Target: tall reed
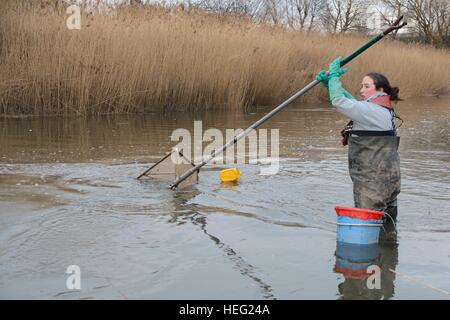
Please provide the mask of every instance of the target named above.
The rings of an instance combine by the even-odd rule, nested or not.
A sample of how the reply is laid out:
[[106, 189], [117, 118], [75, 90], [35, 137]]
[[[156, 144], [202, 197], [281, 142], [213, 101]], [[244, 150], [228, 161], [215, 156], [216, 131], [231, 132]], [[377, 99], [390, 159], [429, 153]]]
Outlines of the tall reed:
[[[141, 7], [127, 6], [99, 13], [82, 12], [81, 30], [69, 30], [66, 26], [67, 15], [64, 7], [40, 6], [21, 0], [2, 0], [0, 6], [0, 114], [70, 114], [139, 113], [158, 111], [190, 111], [219, 108], [229, 110], [249, 108], [255, 105], [273, 105], [280, 102], [312, 80], [317, 71], [326, 67], [336, 55], [344, 56], [363, 44], [368, 38], [352, 36], [329, 36], [291, 31], [284, 28], [255, 23], [244, 17], [226, 16], [197, 11], [186, 11], [178, 7], [145, 6]], [[449, 88], [450, 82], [450, 52], [384, 40], [348, 65], [350, 71], [342, 78], [349, 91], [357, 93], [362, 76], [371, 71], [383, 72], [395, 86], [399, 86], [402, 97], [420, 96]], [[327, 98], [324, 89], [316, 89], [303, 98], [310, 101]]]

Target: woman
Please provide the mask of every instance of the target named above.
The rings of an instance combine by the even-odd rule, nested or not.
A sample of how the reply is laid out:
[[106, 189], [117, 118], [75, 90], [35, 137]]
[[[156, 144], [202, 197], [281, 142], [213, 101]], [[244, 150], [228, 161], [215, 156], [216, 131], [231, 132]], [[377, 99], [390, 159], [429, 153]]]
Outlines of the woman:
[[395, 220], [397, 216], [397, 196], [400, 192], [400, 162], [398, 152], [399, 138], [396, 133], [396, 128], [394, 120], [396, 116], [391, 102], [400, 100], [398, 96], [399, 89], [390, 85], [386, 77], [378, 73], [369, 73], [363, 78], [360, 91], [362, 99], [358, 101], [347, 92], [341, 85], [340, 76], [348, 70], [340, 67], [340, 56], [330, 64], [329, 74], [322, 70], [315, 78], [322, 82], [328, 90], [332, 104], [336, 107], [338, 111], [350, 118], [351, 120], [342, 133], [344, 137], [343, 144], [349, 144], [348, 154], [350, 175], [353, 182], [353, 188], [355, 207], [387, 212]]

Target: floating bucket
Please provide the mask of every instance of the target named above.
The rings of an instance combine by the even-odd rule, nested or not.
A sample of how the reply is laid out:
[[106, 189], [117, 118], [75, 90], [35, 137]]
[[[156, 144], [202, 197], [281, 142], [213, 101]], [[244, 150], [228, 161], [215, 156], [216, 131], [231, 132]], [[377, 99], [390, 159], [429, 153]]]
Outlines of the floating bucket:
[[338, 216], [337, 221], [338, 228], [337, 233], [337, 241], [345, 243], [360, 244], [366, 245], [371, 244], [378, 243], [380, 230], [383, 223], [384, 212], [356, 208], [336, 206], [335, 209]]
[[231, 168], [229, 169], [225, 169], [221, 171], [220, 172], [220, 180], [223, 182], [231, 182], [236, 181], [240, 178], [241, 172], [236, 168]]

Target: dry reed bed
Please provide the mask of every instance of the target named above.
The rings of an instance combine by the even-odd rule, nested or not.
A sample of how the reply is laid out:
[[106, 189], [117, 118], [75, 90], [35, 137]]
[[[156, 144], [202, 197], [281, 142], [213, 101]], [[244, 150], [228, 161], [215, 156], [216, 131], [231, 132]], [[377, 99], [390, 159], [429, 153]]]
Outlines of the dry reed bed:
[[[124, 7], [108, 14], [82, 14], [82, 30], [68, 30], [65, 23], [68, 16], [63, 9], [41, 8], [10, 0], [2, 0], [0, 18], [0, 114], [71, 114], [138, 113], [154, 111], [187, 111], [220, 108], [230, 110], [258, 105], [272, 105], [277, 104], [312, 80], [317, 71], [324, 68], [337, 55], [344, 56], [363, 44], [368, 38], [345, 36], [324, 36], [317, 34], [306, 34], [254, 23], [244, 18], [219, 16], [206, 13], [156, 7], [143, 8]], [[361, 78], [366, 72], [377, 71], [386, 74], [393, 84], [399, 86], [404, 97], [421, 96], [450, 86], [450, 52], [384, 40], [348, 65], [350, 72], [342, 78], [350, 92], [357, 92]], [[326, 99], [325, 91], [317, 88], [302, 99]]]

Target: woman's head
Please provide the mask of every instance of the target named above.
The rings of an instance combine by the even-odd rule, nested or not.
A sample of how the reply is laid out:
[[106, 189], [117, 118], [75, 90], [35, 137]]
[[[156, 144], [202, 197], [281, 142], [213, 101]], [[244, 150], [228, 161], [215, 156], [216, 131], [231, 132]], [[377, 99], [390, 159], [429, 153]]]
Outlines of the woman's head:
[[399, 87], [391, 87], [391, 86], [387, 78], [383, 75], [375, 72], [371, 72], [364, 77], [362, 81], [361, 86], [360, 93], [363, 99], [366, 99], [373, 95], [377, 91], [385, 92], [386, 94], [390, 95], [390, 99], [393, 101], [401, 100], [398, 95], [399, 91]]

